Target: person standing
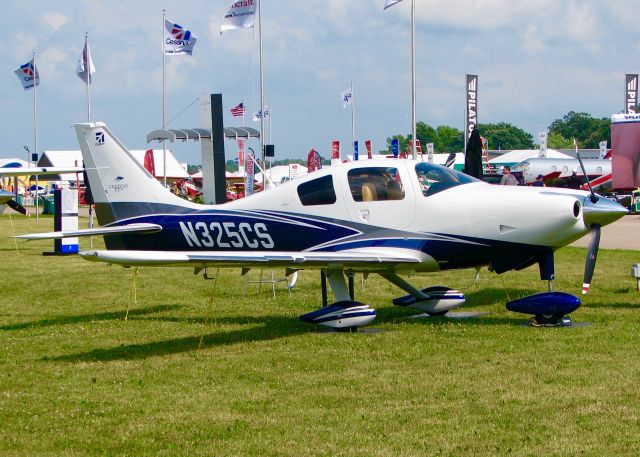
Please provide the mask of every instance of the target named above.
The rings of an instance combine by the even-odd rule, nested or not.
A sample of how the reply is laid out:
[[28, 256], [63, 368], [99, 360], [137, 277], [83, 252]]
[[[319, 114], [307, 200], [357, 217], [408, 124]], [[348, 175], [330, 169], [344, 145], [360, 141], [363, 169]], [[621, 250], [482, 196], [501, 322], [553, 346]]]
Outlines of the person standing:
[[511, 171], [510, 166], [504, 166], [503, 171], [503, 175], [500, 182], [500, 185], [512, 185], [516, 186], [518, 183], [517, 184], [517, 179], [511, 173]]
[[534, 187], [546, 187], [546, 186], [543, 180], [544, 176], [540, 174], [540, 175], [537, 176], [535, 180], [531, 185]]
[[577, 176], [577, 171], [578, 170], [574, 169], [572, 170], [572, 174], [567, 180], [567, 186], [570, 188], [574, 189], [578, 189], [584, 184], [581, 178]]

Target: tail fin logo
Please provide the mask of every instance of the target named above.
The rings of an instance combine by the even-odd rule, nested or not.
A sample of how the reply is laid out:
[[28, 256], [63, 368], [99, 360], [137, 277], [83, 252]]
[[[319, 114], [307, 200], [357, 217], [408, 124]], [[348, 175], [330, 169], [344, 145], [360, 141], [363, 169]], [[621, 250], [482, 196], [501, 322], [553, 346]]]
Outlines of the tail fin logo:
[[100, 146], [104, 145], [105, 139], [104, 132], [100, 131], [95, 133], [95, 144], [96, 146]]
[[123, 183], [125, 177], [121, 176], [116, 176], [118, 177], [114, 178], [113, 183], [108, 185], [108, 189], [116, 193], [121, 192], [127, 189], [129, 184]]

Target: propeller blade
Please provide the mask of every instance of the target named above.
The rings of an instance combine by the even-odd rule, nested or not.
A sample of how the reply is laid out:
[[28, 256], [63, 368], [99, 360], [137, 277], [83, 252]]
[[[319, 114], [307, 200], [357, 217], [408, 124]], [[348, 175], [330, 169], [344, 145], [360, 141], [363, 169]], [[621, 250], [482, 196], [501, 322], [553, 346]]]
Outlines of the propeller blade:
[[19, 204], [14, 200], [8, 200], [6, 203], [9, 207], [18, 212], [24, 215], [28, 216], [29, 214], [28, 210], [26, 208]]
[[588, 248], [583, 281], [582, 294], [586, 294], [589, 290], [595, 267], [599, 246], [601, 228], [599, 225], [593, 224], [591, 228], [589, 236]]

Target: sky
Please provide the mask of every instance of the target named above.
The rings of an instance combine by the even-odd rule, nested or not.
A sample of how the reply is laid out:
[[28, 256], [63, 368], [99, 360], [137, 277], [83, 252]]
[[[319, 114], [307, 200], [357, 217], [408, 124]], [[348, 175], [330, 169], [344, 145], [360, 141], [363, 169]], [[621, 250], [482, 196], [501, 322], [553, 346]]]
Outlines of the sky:
[[[55, 2], [37, 0], [13, 3], [5, 12], [5, 37], [0, 74], [0, 91], [3, 107], [0, 113], [0, 157], [27, 158], [23, 146], [34, 148], [33, 91], [23, 91], [14, 71], [35, 53], [42, 84], [38, 87], [39, 150], [79, 149], [72, 124], [86, 121], [85, 85], [75, 74], [87, 31], [96, 70], [92, 87], [92, 120], [105, 122], [129, 149], [147, 149], [146, 134], [162, 127], [162, 9], [166, 9], [167, 18], [190, 30], [198, 39], [192, 56], [167, 56], [167, 109], [170, 129], [200, 127], [199, 96], [212, 93], [222, 93], [226, 126], [242, 126], [242, 119], [230, 115], [229, 109], [243, 101], [248, 111], [244, 124], [259, 128], [250, 115], [259, 109], [259, 59], [257, 30], [247, 29], [220, 33], [221, 20], [233, 2], [229, 0], [137, 1], [68, 0]], [[465, 73], [478, 74], [478, 119], [479, 123], [509, 122], [535, 136], [570, 111], [586, 112], [596, 117], [607, 117], [624, 109], [624, 73], [640, 73], [636, 1], [630, 0], [447, 0], [416, 0], [416, 65], [417, 119], [432, 126], [447, 125], [463, 130], [465, 105]], [[351, 110], [343, 108], [339, 93], [354, 83], [355, 137], [361, 142], [372, 139], [374, 151], [385, 148], [387, 137], [411, 132], [410, 0], [404, 0], [383, 12], [384, 0], [263, 0], [264, 99], [271, 112], [271, 141], [275, 146], [276, 159], [305, 157], [312, 147], [329, 158], [332, 140], [341, 140], [343, 154], [347, 154], [351, 140]], [[194, 143], [170, 144], [179, 161], [200, 164], [200, 146]], [[237, 153], [235, 142], [226, 141], [227, 158]]]

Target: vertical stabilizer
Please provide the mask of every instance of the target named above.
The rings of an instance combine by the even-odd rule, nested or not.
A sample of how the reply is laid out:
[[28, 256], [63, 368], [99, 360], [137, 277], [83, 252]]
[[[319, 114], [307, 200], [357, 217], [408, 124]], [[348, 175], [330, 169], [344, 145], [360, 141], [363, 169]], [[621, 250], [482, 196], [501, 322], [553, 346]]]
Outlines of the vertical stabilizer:
[[99, 223], [104, 225], [131, 217], [162, 212], [173, 212], [191, 208], [191, 204], [173, 194], [163, 187], [130, 153], [111, 132], [103, 122], [76, 124], [75, 127], [89, 182], [92, 191]]

